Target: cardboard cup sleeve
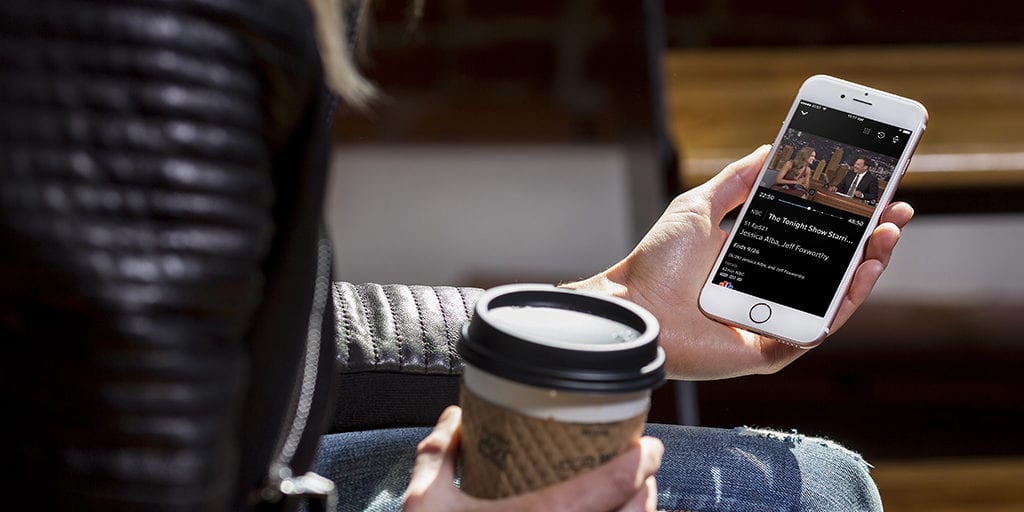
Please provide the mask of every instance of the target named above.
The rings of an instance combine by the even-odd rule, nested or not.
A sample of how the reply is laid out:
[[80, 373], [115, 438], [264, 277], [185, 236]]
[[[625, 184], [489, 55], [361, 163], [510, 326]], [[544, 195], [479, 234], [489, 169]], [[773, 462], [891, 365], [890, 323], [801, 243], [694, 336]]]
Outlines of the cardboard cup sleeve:
[[567, 479], [597, 467], [630, 448], [642, 434], [648, 412], [623, 420], [606, 423], [572, 423], [532, 417], [487, 401], [463, 386], [460, 395], [460, 404], [463, 409], [461, 487], [463, 491], [478, 498], [495, 499], [532, 491]]

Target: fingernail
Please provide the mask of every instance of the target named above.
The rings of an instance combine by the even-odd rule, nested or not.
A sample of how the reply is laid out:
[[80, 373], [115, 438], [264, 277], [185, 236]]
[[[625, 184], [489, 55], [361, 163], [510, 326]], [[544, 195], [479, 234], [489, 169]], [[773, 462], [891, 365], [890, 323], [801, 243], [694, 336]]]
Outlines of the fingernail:
[[439, 419], [439, 423], [458, 422], [461, 416], [461, 408], [457, 406], [448, 406], [442, 413]]
[[664, 452], [664, 445], [659, 439], [649, 436], [645, 436], [640, 440], [643, 451], [648, 453], [655, 454], [660, 459]]

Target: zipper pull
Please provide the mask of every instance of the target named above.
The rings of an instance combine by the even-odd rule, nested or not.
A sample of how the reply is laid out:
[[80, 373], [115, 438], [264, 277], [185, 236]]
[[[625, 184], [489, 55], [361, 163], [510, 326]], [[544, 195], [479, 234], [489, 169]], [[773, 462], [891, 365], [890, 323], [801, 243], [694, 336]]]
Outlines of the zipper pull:
[[313, 472], [308, 472], [303, 475], [284, 479], [279, 486], [280, 492], [286, 497], [298, 499], [307, 501], [309, 505], [307, 509], [310, 512], [335, 512], [337, 505], [337, 496], [336, 487], [333, 481]]
[[313, 472], [309, 472], [299, 476], [291, 476], [288, 469], [279, 470], [280, 477], [263, 488], [261, 494], [263, 501], [274, 502], [284, 499], [304, 501], [308, 504], [304, 509], [309, 512], [335, 512], [337, 507], [337, 490], [333, 481]]

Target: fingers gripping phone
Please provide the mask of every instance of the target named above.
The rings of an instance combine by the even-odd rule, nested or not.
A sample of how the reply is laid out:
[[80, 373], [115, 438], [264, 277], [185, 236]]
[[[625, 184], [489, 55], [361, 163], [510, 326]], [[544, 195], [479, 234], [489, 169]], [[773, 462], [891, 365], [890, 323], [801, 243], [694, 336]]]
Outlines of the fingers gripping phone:
[[704, 314], [716, 320], [772, 337], [796, 346], [809, 348], [820, 343], [827, 335], [862, 255], [867, 241], [906, 170], [927, 123], [927, 111], [919, 102], [829, 76], [814, 75], [803, 83], [769, 155], [700, 294], [699, 305]]

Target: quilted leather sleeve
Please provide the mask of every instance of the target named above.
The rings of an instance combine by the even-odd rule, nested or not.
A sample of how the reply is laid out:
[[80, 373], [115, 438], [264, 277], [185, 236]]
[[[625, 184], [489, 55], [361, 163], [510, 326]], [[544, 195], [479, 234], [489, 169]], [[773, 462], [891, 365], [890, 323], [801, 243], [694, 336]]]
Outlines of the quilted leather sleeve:
[[468, 288], [365, 284], [357, 285], [336, 281], [333, 286], [336, 321], [337, 368], [335, 413], [331, 431], [338, 432], [394, 427], [432, 425], [445, 407], [458, 402], [459, 379], [464, 365], [455, 350], [462, 326], [470, 317], [481, 290]]
[[310, 98], [323, 93], [305, 2], [260, 0], [19, 0], [0, 3], [0, 345], [0, 437], [7, 445], [0, 475], [8, 499], [21, 499], [32, 510], [229, 510], [244, 455], [238, 432], [252, 359], [244, 340], [263, 296], [268, 256], [282, 227], [276, 222], [285, 187], [305, 171], [284, 154]]
[[454, 349], [462, 327], [469, 318], [481, 290], [470, 288], [365, 284], [355, 285], [344, 282], [334, 282], [334, 295], [337, 332], [336, 336], [338, 371], [345, 373], [356, 373], [369, 371], [445, 375], [461, 374], [462, 363]]

